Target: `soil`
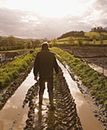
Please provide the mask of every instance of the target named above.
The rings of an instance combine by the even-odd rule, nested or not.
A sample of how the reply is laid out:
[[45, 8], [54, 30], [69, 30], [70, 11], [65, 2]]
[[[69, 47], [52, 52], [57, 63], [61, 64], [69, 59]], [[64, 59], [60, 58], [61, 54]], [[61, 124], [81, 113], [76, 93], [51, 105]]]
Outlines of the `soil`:
[[[32, 82], [34, 84], [33, 80], [33, 71], [31, 71], [31, 72], [26, 79], [11, 98], [8, 101], [2, 109], [0, 115], [0, 128], [1, 126], [2, 130], [6, 130], [10, 128], [12, 130], [22, 130], [23, 127], [24, 129], [25, 130], [71, 130], [83, 130], [81, 125], [80, 120], [77, 113], [76, 106], [76, 105], [72, 96], [70, 93], [68, 86], [61, 70], [59, 76], [55, 78], [54, 83], [55, 83], [54, 87], [54, 101], [55, 109], [53, 110], [48, 106], [49, 102], [48, 98], [48, 94], [45, 94], [44, 92], [44, 103], [40, 109], [38, 106], [38, 84], [35, 83], [35, 85], [32, 86]], [[23, 104], [24, 110], [22, 107], [22, 102], [23, 100]], [[27, 92], [26, 97], [25, 95], [26, 91]], [[26, 105], [28, 102], [28, 108]], [[25, 121], [26, 117], [28, 119]], [[6, 96], [7, 95], [3, 96], [6, 97]], [[28, 111], [28, 116], [27, 114]], [[31, 84], [31, 88], [30, 86]], [[25, 123], [26, 121], [26, 125]]]
[[[45, 108], [44, 105], [41, 107], [44, 107], [42, 111], [40, 109], [39, 110], [37, 105], [35, 105], [38, 101], [38, 89], [37, 85], [35, 90], [35, 86], [33, 86], [29, 89], [27, 94], [23, 103], [23, 107], [27, 104], [25, 103], [29, 103], [29, 107], [27, 120], [26, 121], [26, 125], [24, 128], [24, 130], [33, 130], [37, 129], [37, 130], [41, 129], [54, 130], [68, 130], [72, 129], [77, 130], [81, 130], [83, 129], [76, 109], [76, 105], [72, 96], [69, 89], [65, 79], [63, 76], [62, 72], [61, 71], [59, 77], [56, 77], [59, 79], [56, 79], [55, 83], [56, 83], [54, 91], [54, 96], [55, 106], [56, 110], [52, 111], [47, 107], [47, 101], [45, 98]], [[4, 96], [1, 96], [5, 98], [6, 98], [3, 103], [1, 107], [2, 108], [5, 104], [8, 99], [12, 93], [14, 93], [17, 88], [18, 88], [19, 84], [20, 83], [24, 80], [28, 73], [27, 71], [26, 75], [22, 73], [19, 79], [11, 85], [13, 87], [8, 87], [12, 90], [11, 91], [8, 89], [6, 90]], [[83, 50], [86, 50], [86, 48], [82, 49], [81, 46], [79, 49], [82, 50], [78, 52], [81, 52], [77, 55], [76, 55], [76, 53], [78, 49], [79, 48], [75, 47], [70, 49], [76, 50], [75, 51], [75, 54], [73, 51], [74, 55], [79, 57], [84, 58], [83, 55]], [[90, 55], [89, 59], [91, 56], [91, 54], [89, 50]], [[93, 57], [94, 55], [96, 53], [93, 53]], [[97, 117], [97, 113], [96, 111], [96, 115]], [[87, 59], [89, 58], [84, 57]], [[13, 122], [14, 124], [16, 123], [14, 122]], [[14, 89], [15, 86], [15, 91]], [[86, 56], [85, 54], [84, 56]], [[57, 82], [58, 81], [60, 82]]]
[[88, 63], [92, 63], [105, 68], [106, 70], [107, 68], [107, 46], [72, 46], [70, 47], [64, 47], [64, 49], [68, 51], [74, 55], [75, 56], [80, 58]]
[[[95, 68], [100, 67], [100, 69], [95, 69], [96, 70], [101, 73], [105, 75], [106, 77], [107, 75], [107, 46], [74, 46], [70, 47], [64, 47], [63, 49], [68, 51], [69, 52], [74, 55], [74, 56], [79, 58], [85, 62], [89, 65], [92, 65], [91, 67], [94, 69], [94, 66], [93, 65], [96, 65]], [[77, 76], [73, 76], [76, 77], [76, 78], [77, 79], [73, 78], [77, 81], [79, 89], [80, 89], [83, 94], [84, 94], [85, 98], [90, 98], [91, 102], [92, 100], [94, 105], [93, 110], [94, 112], [96, 117], [102, 122], [105, 128], [105, 130], [107, 129], [107, 111], [104, 110], [106, 109], [101, 106], [103, 105], [98, 104], [94, 99], [94, 97], [92, 97], [89, 90], [83, 85], [82, 86]]]
[[45, 96], [45, 102], [44, 100], [45, 105], [41, 106], [41, 108], [37, 105], [38, 99], [38, 85], [37, 83], [29, 89], [26, 95], [25, 99], [23, 103], [23, 108], [28, 102], [29, 106], [28, 117], [26, 121], [26, 125], [24, 129], [25, 130], [36, 130], [34, 129], [41, 130], [72, 130], [70, 129], [79, 130], [83, 130], [81, 125], [80, 120], [77, 114], [76, 107], [76, 105], [71, 94], [70, 93], [68, 86], [61, 70], [59, 76], [55, 78], [54, 83], [55, 83], [54, 94], [54, 101], [55, 109], [53, 110], [47, 107], [46, 108], [47, 103], [46, 100], [47, 100]]
[[25, 79], [29, 73], [32, 67], [32, 66], [33, 65], [29, 66], [27, 70], [24, 72], [20, 73], [18, 78], [13, 81], [7, 88], [0, 90], [0, 111], [2, 109], [8, 100], [15, 92], [20, 85]]

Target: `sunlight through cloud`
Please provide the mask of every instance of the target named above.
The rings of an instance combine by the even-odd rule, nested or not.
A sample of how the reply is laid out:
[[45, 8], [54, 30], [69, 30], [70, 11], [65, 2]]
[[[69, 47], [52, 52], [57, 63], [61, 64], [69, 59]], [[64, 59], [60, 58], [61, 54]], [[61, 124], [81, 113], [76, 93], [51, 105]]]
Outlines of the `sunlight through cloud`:
[[16, 9], [28, 11], [35, 12], [41, 15], [48, 17], [60, 17], [68, 15], [81, 15], [85, 11], [87, 10], [87, 6], [89, 6], [92, 2], [94, 0], [89, 0], [91, 1], [87, 2], [84, 0], [7, 0], [6, 4], [5, 2], [5, 7], [7, 7], [11, 9]]
[[0, 0], [0, 34], [3, 35], [14, 35], [26, 37], [35, 37], [35, 33], [37, 37], [55, 37], [62, 34], [62, 33], [74, 30], [78, 30], [89, 31], [91, 27], [95, 26], [102, 26], [106, 27], [107, 25], [107, 9], [106, 4], [107, 6], [107, 1], [105, 0], [55, 0]]

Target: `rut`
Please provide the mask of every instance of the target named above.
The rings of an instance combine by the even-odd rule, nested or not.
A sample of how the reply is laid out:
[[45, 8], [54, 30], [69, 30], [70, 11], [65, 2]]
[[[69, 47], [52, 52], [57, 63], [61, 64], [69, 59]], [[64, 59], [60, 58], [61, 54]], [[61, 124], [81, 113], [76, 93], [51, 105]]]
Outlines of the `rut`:
[[54, 100], [55, 110], [53, 111], [49, 109], [48, 105], [49, 103], [47, 89], [45, 89], [43, 104], [41, 111], [38, 106], [38, 93], [39, 87], [37, 83], [33, 80], [33, 74], [32, 70], [31, 72], [26, 79], [16, 91], [7, 102], [6, 99], [4, 104], [3, 102], [3, 107], [1, 104], [0, 119], [0, 130], [91, 130], [89, 129], [96, 130], [103, 130], [100, 124], [94, 116], [90, 108], [90, 105], [85, 101], [84, 96], [85, 95], [81, 94], [76, 83], [71, 77], [69, 73], [65, 67], [60, 63], [58, 62], [59, 66], [61, 67], [60, 72], [58, 76], [54, 76]]
[[55, 110], [51, 110], [45, 105], [46, 108], [44, 109], [45, 108], [39, 110], [38, 107], [37, 103], [38, 101], [38, 85], [37, 83], [29, 89], [25, 99], [23, 103], [23, 106], [28, 103], [29, 109], [28, 115], [28, 119], [26, 121], [26, 125], [24, 129], [25, 130], [83, 130], [81, 125], [80, 120], [77, 114], [76, 107], [76, 105], [73, 98], [70, 93], [70, 91], [67, 84], [65, 79], [61, 70], [58, 76], [54, 78], [54, 98]]

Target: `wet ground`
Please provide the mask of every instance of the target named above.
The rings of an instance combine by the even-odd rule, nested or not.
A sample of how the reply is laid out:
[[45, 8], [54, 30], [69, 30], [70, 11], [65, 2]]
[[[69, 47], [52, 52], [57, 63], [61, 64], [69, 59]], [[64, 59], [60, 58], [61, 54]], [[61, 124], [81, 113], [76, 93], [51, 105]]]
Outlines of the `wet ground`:
[[103, 75], [107, 76], [107, 68], [102, 67], [92, 63], [89, 63], [88, 65], [95, 70], [100, 73], [105, 74]]
[[33, 80], [33, 76], [32, 71], [31, 72], [25, 80], [16, 91], [14, 95], [9, 99], [3, 108], [0, 112], [0, 130], [22, 130], [23, 127], [25, 123], [25, 121], [27, 114], [27, 108], [23, 109], [22, 107], [23, 101], [25, 97], [25, 95], [27, 92], [27, 90], [36, 82]]
[[54, 78], [54, 103], [55, 109], [53, 110], [48, 107], [49, 103], [48, 102], [48, 97], [45, 90], [44, 99], [44, 103], [41, 109], [39, 107], [37, 104], [38, 100], [38, 85], [35, 85], [31, 87], [28, 91], [28, 92], [24, 101], [24, 106], [27, 102], [29, 105], [28, 119], [26, 121], [26, 128], [25, 126], [24, 130], [29, 130], [29, 129], [33, 130], [37, 129], [38, 130], [72, 130], [70, 129], [78, 130], [82, 130], [82, 128], [79, 117], [78, 117], [76, 109], [76, 105], [74, 102], [73, 98], [70, 93], [68, 86], [61, 70], [60, 71], [59, 75]]
[[74, 55], [74, 56], [79, 58], [85, 62], [90, 65], [90, 67], [99, 72], [105, 74], [103, 75], [107, 76], [107, 46], [86, 46], [80, 47], [82, 46], [78, 47], [80, 46], [73, 46], [71, 47], [67, 48], [69, 47], [62, 48], [64, 49]]
[[93, 111], [95, 106], [93, 106], [93, 104], [89, 98], [86, 99], [82, 93], [80, 91], [78, 87], [78, 84], [73, 80], [69, 74], [69, 72], [67, 71], [68, 70], [63, 67], [65, 66], [60, 65], [63, 71], [64, 75], [65, 78], [68, 84], [70, 91], [72, 95], [75, 100], [76, 105], [78, 114], [80, 118], [81, 123], [83, 128], [83, 130], [103, 130], [103, 129], [100, 122], [98, 122], [98, 121], [95, 117]]
[[[47, 90], [45, 90], [43, 104], [42, 109], [38, 109], [38, 87], [34, 85], [35, 83], [32, 71], [30, 73], [23, 83], [21, 85], [16, 91], [14, 95], [9, 99], [3, 108], [0, 112], [0, 130], [46, 130], [82, 130], [83, 127], [83, 130], [103, 130], [101, 123], [96, 119], [93, 112], [93, 108], [94, 106], [90, 103], [90, 99], [88, 99], [84, 98], [84, 96], [80, 91], [77, 84], [71, 77], [69, 73], [65, 67], [61, 64], [59, 63], [60, 66], [63, 72], [63, 76], [61, 72], [59, 76], [55, 80], [54, 98], [55, 110], [56, 111], [51, 111], [48, 106], [49, 103]], [[26, 105], [26, 101], [28, 97], [28, 106]], [[29, 92], [30, 93], [31, 91], [31, 98], [28, 93]], [[23, 108], [22, 106], [24, 102], [25, 107]]]

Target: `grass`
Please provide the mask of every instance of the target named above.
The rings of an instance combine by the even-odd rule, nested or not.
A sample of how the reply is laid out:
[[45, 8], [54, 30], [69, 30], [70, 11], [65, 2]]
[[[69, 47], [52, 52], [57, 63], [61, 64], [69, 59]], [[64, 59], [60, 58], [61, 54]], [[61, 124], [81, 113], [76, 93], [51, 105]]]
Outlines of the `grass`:
[[98, 32], [85, 32], [85, 36], [87, 36], [91, 38], [93, 38], [93, 36], [98, 37], [100, 36]]
[[[73, 37], [68, 37], [56, 40], [56, 45], [101, 45], [100, 36], [101, 35], [97, 32], [85, 32], [85, 36], [87, 37], [77, 37], [71, 36]], [[104, 35], [104, 36], [106, 39], [103, 40], [103, 44], [106, 45], [107, 45], [107, 34], [106, 32], [103, 32], [100, 34]]]
[[[85, 36], [87, 36], [91, 38], [92, 38], [93, 36], [100, 37], [100, 34], [97, 32], [85, 32]], [[107, 33], [105, 32], [100, 33], [104, 35], [107, 36]]]
[[57, 54], [58, 59], [62, 62], [66, 62], [73, 71], [79, 78], [83, 83], [90, 91], [91, 95], [95, 97], [96, 101], [101, 104], [107, 109], [107, 82], [107, 77], [106, 77], [102, 74], [100, 74], [91, 68], [85, 63], [78, 58], [76, 58], [72, 55], [69, 53], [58, 48], [52, 48], [52, 51]]
[[26, 70], [29, 66], [29, 65], [31, 62], [33, 58], [33, 54], [27, 54], [23, 56], [21, 56], [21, 57], [16, 59], [11, 62], [8, 63], [0, 68], [0, 89], [3, 88], [7, 87], [8, 85], [18, 77], [20, 73], [26, 71]]

